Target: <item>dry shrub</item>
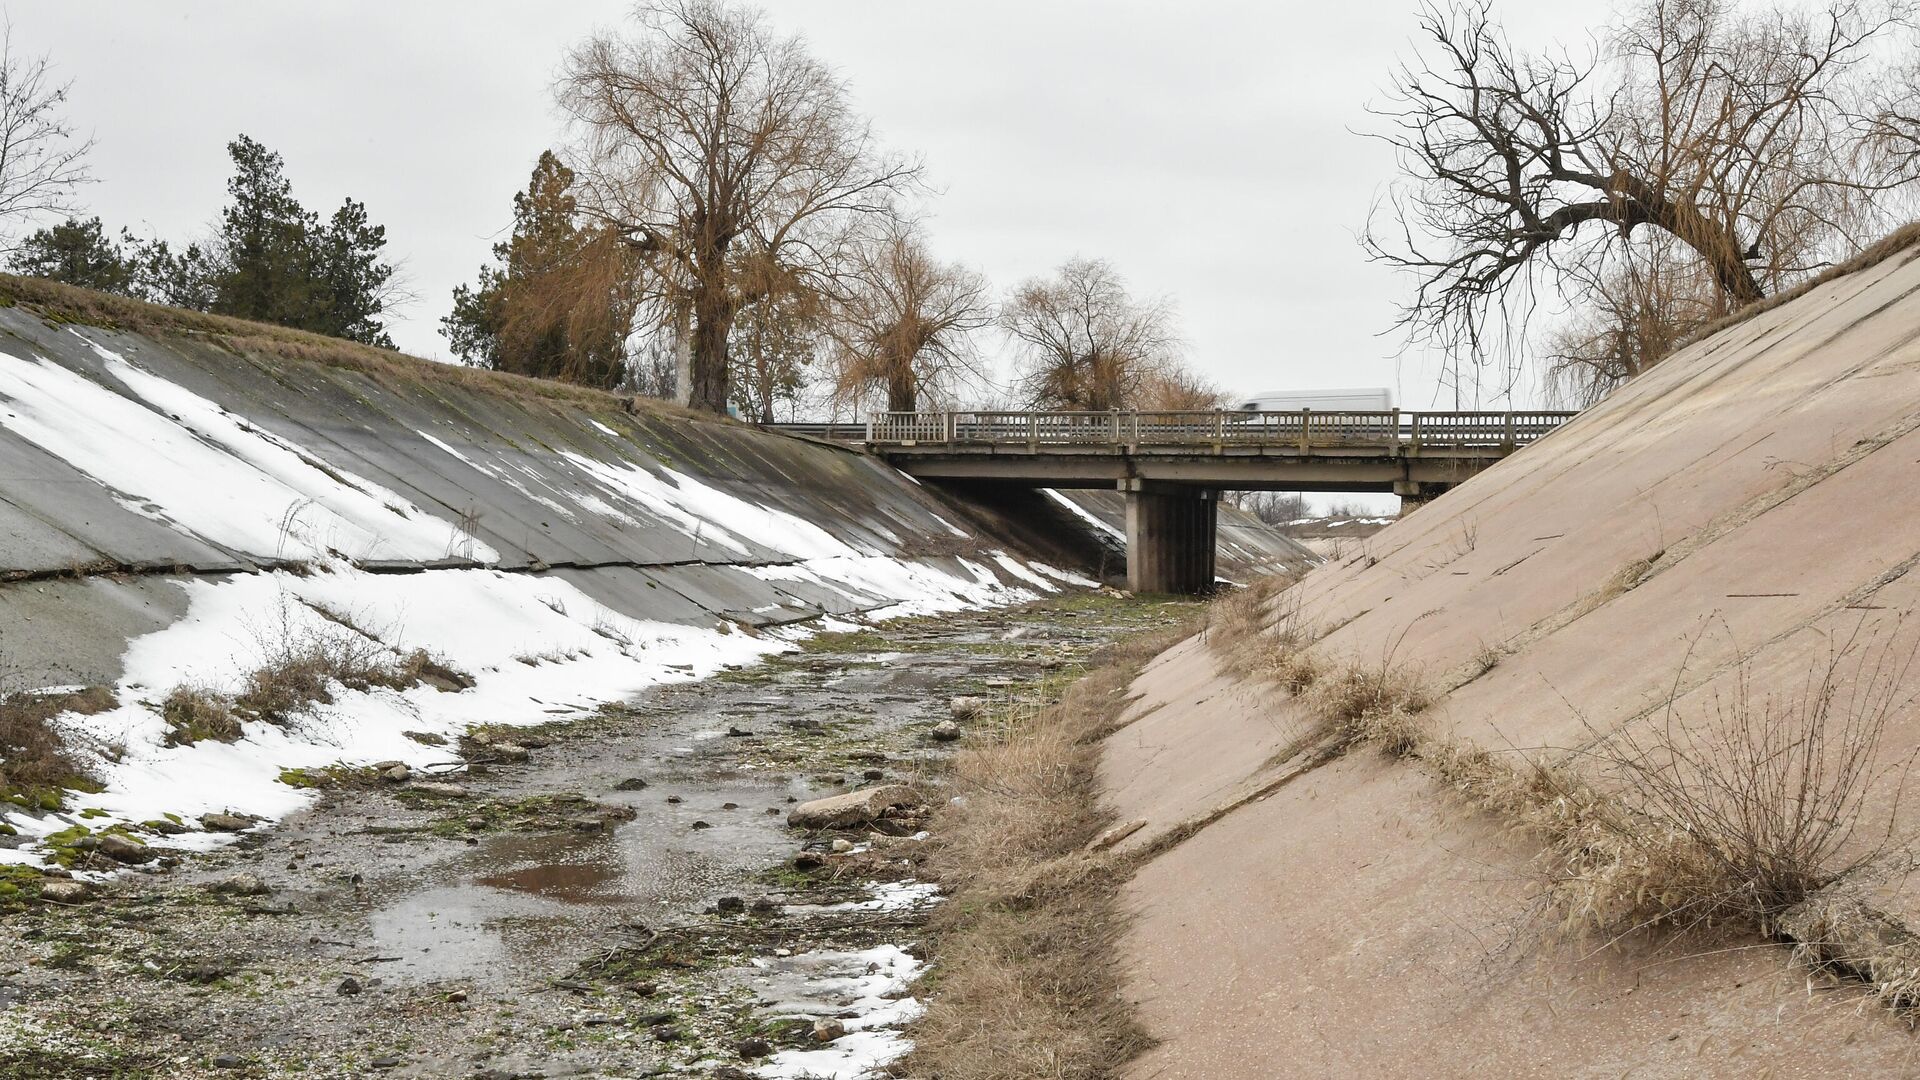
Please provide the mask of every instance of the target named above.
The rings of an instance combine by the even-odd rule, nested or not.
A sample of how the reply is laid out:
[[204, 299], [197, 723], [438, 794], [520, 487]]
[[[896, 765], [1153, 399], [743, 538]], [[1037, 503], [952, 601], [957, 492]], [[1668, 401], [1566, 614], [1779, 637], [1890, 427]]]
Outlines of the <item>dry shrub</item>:
[[203, 740], [232, 742], [242, 734], [241, 721], [235, 713], [232, 698], [203, 684], [189, 683], [176, 686], [161, 702], [161, 715], [169, 730], [165, 741], [167, 746], [190, 745]]
[[1107, 1077], [1148, 1042], [1120, 994], [1113, 946], [1123, 924], [1113, 898], [1121, 873], [1111, 859], [1085, 850], [1109, 822], [1098, 807], [1099, 740], [1112, 729], [1126, 701], [1125, 690], [1149, 659], [1196, 629], [1191, 627], [1135, 639], [1112, 649], [1051, 708], [1031, 704], [1008, 711], [990, 737], [971, 742], [954, 760], [952, 780], [962, 798], [941, 811], [930, 867], [952, 896], [933, 916], [939, 956], [929, 1011], [913, 1030], [915, 1048], [906, 1065], [913, 1075], [936, 1075], [948, 1080], [1019, 1080]]
[[350, 615], [329, 610], [321, 612], [327, 623], [319, 626], [294, 619], [291, 606], [283, 600], [276, 625], [254, 628], [257, 663], [244, 675], [237, 693], [227, 693], [193, 682], [175, 687], [162, 702], [162, 716], [169, 726], [168, 745], [186, 745], [203, 739], [230, 742], [240, 737], [245, 721], [257, 720], [279, 725], [288, 725], [317, 705], [332, 704], [337, 687], [362, 692], [378, 688], [402, 690], [427, 682], [445, 690], [472, 686], [473, 680], [420, 649], [398, 654]]
[[1306, 688], [1301, 700], [1306, 710], [1331, 737], [1334, 749], [1342, 749], [1382, 738], [1406, 751], [1407, 726], [1429, 703], [1429, 697], [1418, 678], [1388, 657], [1376, 664], [1351, 662], [1330, 672], [1321, 672]]
[[[1627, 729], [1599, 743], [1594, 755], [1618, 807], [1595, 817], [1596, 844], [1609, 853], [1597, 868], [1653, 864], [1658, 892], [1634, 905], [1636, 918], [1667, 923], [1737, 923], [1772, 934], [1777, 916], [1821, 888], [1861, 868], [1880, 862], [1902, 845], [1893, 830], [1906, 773], [1918, 750], [1896, 760], [1885, 760], [1880, 749], [1889, 719], [1913, 700], [1902, 691], [1915, 651], [1850, 641], [1832, 647], [1792, 692], [1755, 698], [1746, 661], [1738, 662], [1731, 685], [1698, 717], [1683, 716], [1671, 691], [1658, 721], [1648, 730]], [[1891, 808], [1871, 818], [1866, 800], [1884, 781], [1891, 787]]]
[[[1591, 776], [1519, 751], [1496, 753], [1456, 740], [1414, 730], [1407, 751], [1482, 808], [1544, 837], [1542, 901], [1567, 935], [1611, 940], [1651, 927], [1683, 932], [1712, 925], [1777, 936], [1783, 917], [1847, 876], [1887, 862], [1904, 848], [1893, 826], [1905, 774], [1915, 754], [1888, 761], [1880, 750], [1889, 719], [1912, 700], [1900, 691], [1914, 657], [1913, 649], [1859, 648], [1851, 640], [1815, 663], [1795, 693], [1755, 698], [1746, 662], [1737, 663], [1731, 687], [1696, 717], [1681, 714], [1677, 680], [1653, 726], [1604, 735], [1580, 760], [1590, 764]], [[1875, 927], [1832, 928], [1834, 905], [1825, 905], [1793, 933], [1803, 951], [1817, 957], [1830, 953], [1851, 970], [1867, 974], [1887, 965], [1804, 935], [1869, 938], [1884, 955], [1920, 955], [1910, 938]], [[1912, 996], [1917, 979], [1891, 980], [1870, 976], [1884, 997]], [[1868, 814], [1867, 796], [1886, 786], [1894, 793], [1883, 821]]]
[[107, 687], [91, 687], [75, 692], [43, 693], [28, 691], [10, 693], [0, 700], [0, 795], [47, 809], [59, 804], [58, 790], [91, 785], [85, 770], [48, 721], [65, 712], [93, 714], [116, 707], [117, 699]]

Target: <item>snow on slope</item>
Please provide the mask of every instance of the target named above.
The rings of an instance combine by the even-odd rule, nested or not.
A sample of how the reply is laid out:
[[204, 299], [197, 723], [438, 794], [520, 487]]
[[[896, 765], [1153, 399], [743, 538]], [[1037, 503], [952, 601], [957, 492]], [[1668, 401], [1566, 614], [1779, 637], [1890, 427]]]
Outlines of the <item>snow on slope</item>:
[[140, 369], [116, 353], [88, 341], [110, 375], [132, 392], [129, 398], [47, 359], [0, 350], [0, 416], [10, 431], [71, 464], [109, 490], [126, 509], [227, 548], [264, 558], [298, 560], [330, 557], [436, 560], [456, 556], [492, 563], [498, 553], [400, 496], [366, 479], [320, 465], [317, 458], [289, 442], [253, 426], [209, 400]]
[[[74, 467], [142, 516], [245, 555], [304, 563], [302, 569], [185, 579], [186, 616], [127, 644], [112, 710], [53, 721], [106, 788], [97, 795], [74, 794], [65, 813], [40, 816], [16, 810], [0, 818], [26, 838], [67, 829], [234, 812], [277, 818], [305, 805], [309, 794], [279, 781], [282, 769], [399, 760], [421, 769], [453, 760], [452, 752], [408, 737], [408, 732], [452, 740], [474, 724], [534, 724], [589, 710], [662, 683], [699, 678], [785, 649], [814, 631], [797, 625], [750, 633], [718, 617], [710, 627], [638, 619], [612, 609], [563, 578], [478, 567], [373, 573], [365, 560], [497, 562], [496, 551], [399, 494], [340, 468], [76, 332], [121, 390], [36, 355], [0, 352], [0, 424]], [[670, 529], [737, 555], [782, 553], [790, 562], [714, 565], [749, 582], [802, 584], [831, 593], [870, 620], [1023, 602], [1068, 584], [1091, 588], [1095, 582], [990, 550], [985, 559], [917, 561], [849, 543], [793, 513], [739, 498], [675, 469], [562, 454], [581, 482], [568, 490], [529, 472], [548, 493], [535, 500], [561, 513], [601, 514], [634, 529]], [[250, 673], [295, 644], [340, 640], [395, 660], [418, 648], [475, 679], [471, 689], [352, 690], [342, 687], [290, 724], [247, 721], [237, 742], [169, 746], [162, 701], [181, 685], [236, 694]], [[507, 474], [422, 431], [421, 436], [455, 459], [535, 497]], [[29, 846], [0, 850], [0, 862], [43, 859]], [[210, 846], [221, 837], [203, 833], [173, 838], [175, 846]]]

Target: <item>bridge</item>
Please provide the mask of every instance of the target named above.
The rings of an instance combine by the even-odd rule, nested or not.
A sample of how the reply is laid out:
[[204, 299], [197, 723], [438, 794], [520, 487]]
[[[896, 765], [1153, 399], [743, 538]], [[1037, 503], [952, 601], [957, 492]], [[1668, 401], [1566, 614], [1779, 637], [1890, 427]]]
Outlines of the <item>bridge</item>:
[[1128, 586], [1139, 592], [1200, 592], [1212, 586], [1216, 495], [1222, 490], [1391, 491], [1416, 506], [1552, 431], [1575, 414], [1563, 411], [1451, 412], [1426, 411], [1331, 412], [1303, 411], [1118, 412], [1032, 412], [966, 411], [881, 413], [860, 424], [774, 424], [778, 431], [860, 443], [914, 478], [1018, 484], [1037, 487], [1109, 487], [1127, 493]]

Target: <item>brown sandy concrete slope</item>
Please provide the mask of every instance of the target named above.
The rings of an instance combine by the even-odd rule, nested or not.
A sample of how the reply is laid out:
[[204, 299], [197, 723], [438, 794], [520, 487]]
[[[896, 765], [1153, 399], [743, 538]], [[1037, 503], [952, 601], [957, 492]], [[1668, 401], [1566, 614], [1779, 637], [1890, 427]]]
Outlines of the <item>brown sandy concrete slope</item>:
[[[1897, 698], [1881, 747], [1888, 761], [1920, 748], [1920, 665], [1905, 666], [1920, 636], [1920, 579], [1920, 361], [1920, 250], [1910, 247], [1697, 343], [1539, 443], [1393, 525], [1295, 587], [1287, 598], [1323, 664], [1386, 664], [1416, 675], [1436, 698], [1421, 723], [1486, 748], [1575, 762], [1602, 740], [1642, 737], [1671, 714], [1703, 723], [1740, 699], [1788, 701], [1839, 651], [1841, 698], [1868, 691]], [[1126, 893], [1139, 918], [1125, 945], [1133, 993], [1162, 1046], [1137, 1065], [1135, 1076], [1500, 1075], [1920, 1075], [1906, 1028], [1830, 989], [1811, 995], [1781, 946], [1746, 940], [1710, 956], [1651, 940], [1597, 952], [1546, 944], [1548, 925], [1524, 913], [1533, 848], [1440, 790], [1413, 764], [1391, 764], [1370, 752], [1312, 770], [1286, 751], [1307, 721], [1282, 689], [1235, 685], [1197, 641], [1171, 653], [1141, 677], [1134, 720], [1109, 740], [1103, 774], [1110, 808], [1124, 821], [1147, 821], [1126, 843], [1138, 851], [1195, 822], [1212, 822], [1148, 863]], [[1864, 834], [1920, 835], [1920, 802], [1897, 799], [1905, 770], [1891, 770], [1867, 796]], [[1879, 888], [1875, 898], [1896, 918], [1920, 915], [1913, 888]]]

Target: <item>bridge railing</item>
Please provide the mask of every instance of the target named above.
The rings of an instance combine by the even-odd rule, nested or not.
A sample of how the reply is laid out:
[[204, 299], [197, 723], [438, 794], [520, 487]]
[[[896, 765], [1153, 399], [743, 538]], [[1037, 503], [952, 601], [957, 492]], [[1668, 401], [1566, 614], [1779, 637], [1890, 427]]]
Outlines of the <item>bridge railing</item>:
[[1407, 446], [1413, 448], [1515, 447], [1531, 442], [1562, 424], [1575, 413], [1556, 411], [1465, 412], [1341, 411], [1217, 411], [1201, 412], [1060, 412], [1000, 411], [892, 412], [877, 414], [866, 425], [867, 442], [879, 444], [982, 444], [1163, 446], [1296, 445], [1302, 449], [1321, 447]]

